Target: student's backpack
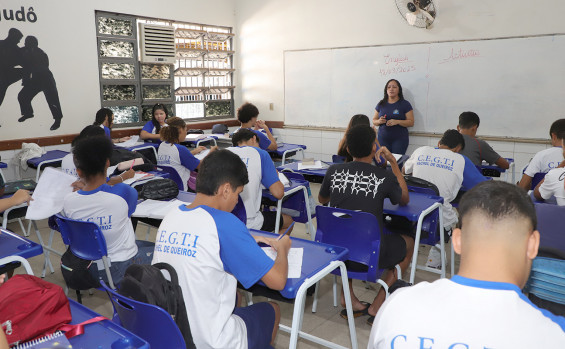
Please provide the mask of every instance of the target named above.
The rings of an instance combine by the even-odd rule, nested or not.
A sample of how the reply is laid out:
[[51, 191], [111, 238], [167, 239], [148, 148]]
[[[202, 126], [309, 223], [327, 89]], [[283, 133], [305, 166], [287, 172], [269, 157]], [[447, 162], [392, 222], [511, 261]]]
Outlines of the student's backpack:
[[229, 132], [228, 127], [224, 124], [217, 124], [213, 125], [211, 133], [214, 134], [224, 134]]
[[74, 255], [69, 247], [61, 258], [61, 270], [66, 286], [77, 291], [101, 287], [100, 282], [91, 274], [90, 269], [97, 270], [97, 266], [96, 262], [80, 258]]
[[[191, 349], [196, 348], [193, 342], [182, 292], [175, 269], [170, 265], [166, 263], [158, 263], [154, 265], [145, 265], [133, 264], [128, 267], [120, 284], [119, 293], [134, 300], [158, 306], [162, 308], [169, 313], [179, 328], [184, 338], [187, 348]], [[166, 270], [170, 276], [171, 281], [168, 281], [163, 275], [161, 270]]]
[[32, 275], [15, 275], [0, 287], [0, 323], [10, 345], [14, 345], [19, 342], [31, 340], [35, 338], [53, 333], [72, 320], [68, 298], [60, 286], [50, 283]]

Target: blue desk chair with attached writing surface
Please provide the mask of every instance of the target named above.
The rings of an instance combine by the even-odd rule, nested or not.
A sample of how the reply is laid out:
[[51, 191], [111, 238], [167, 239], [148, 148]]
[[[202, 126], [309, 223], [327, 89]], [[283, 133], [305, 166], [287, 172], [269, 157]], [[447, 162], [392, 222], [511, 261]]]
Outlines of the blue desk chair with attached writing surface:
[[534, 190], [537, 185], [542, 181], [547, 173], [546, 173], [538, 172], [540, 173], [536, 173], [532, 179], [531, 186], [530, 190]]
[[[381, 230], [377, 218], [369, 213], [322, 206], [316, 206], [317, 226], [315, 241], [346, 248], [350, 251], [347, 260], [348, 278], [379, 283], [384, 289], [388, 297], [388, 286], [383, 280], [379, 279], [384, 270], [379, 268], [379, 261], [381, 241]], [[334, 296], [334, 306], [337, 306], [337, 277], [334, 276], [333, 292]], [[317, 283], [312, 311], [316, 312], [318, 287]], [[402, 273], [398, 263], [395, 267], [399, 277]], [[333, 271], [333, 275], [339, 275], [339, 271]], [[350, 268], [354, 266], [355, 270]]]
[[332, 156], [332, 162], [335, 163], [344, 163], [346, 159], [346, 157], [335, 154], [333, 155]]
[[[425, 244], [431, 246], [435, 246], [441, 239], [441, 234], [440, 229], [443, 229], [439, 221], [439, 209], [438, 210], [424, 219], [422, 226], [422, 231], [427, 232], [427, 236], [421, 237], [419, 243], [420, 244]], [[435, 184], [423, 179], [409, 175], [405, 175], [404, 177], [410, 192], [412, 192], [429, 195], [440, 196], [439, 190]], [[452, 245], [451, 247], [451, 274], [454, 275], [454, 262], [455, 254]], [[413, 263], [417, 261], [418, 249], [416, 245], [415, 247]], [[425, 268], [425, 270], [439, 274], [443, 276], [446, 274], [440, 274], [443, 270], [439, 272], [436, 270]], [[445, 259], [446, 251], [440, 251], [442, 259]], [[442, 261], [442, 265], [447, 265], [447, 261]], [[447, 242], [447, 237], [444, 237], [444, 241]]]
[[157, 306], [137, 301], [121, 295], [110, 288], [102, 281], [101, 284], [103, 289], [108, 295], [112, 303], [114, 310], [114, 315], [112, 321], [129, 331], [135, 334], [148, 342], [152, 348], [185, 348], [187, 347], [182, 334], [177, 325], [169, 313]]
[[540, 248], [550, 248], [565, 252], [565, 232], [563, 228], [563, 217], [565, 217], [565, 206], [560, 206], [552, 204], [536, 202], [534, 205], [536, 210], [537, 220], [537, 229], [540, 233]]
[[[70, 250], [75, 256], [85, 260], [94, 261], [102, 260], [104, 267], [110, 286], [114, 289], [116, 288], [113, 281], [109, 268], [109, 264], [107, 256], [107, 247], [105, 238], [99, 226], [93, 222], [81, 221], [68, 218], [57, 213], [55, 220], [64, 243], [68, 245]], [[78, 302], [81, 303], [81, 299], [80, 290], [76, 290]]]
[[188, 183], [183, 183], [183, 182], [180, 176], [176, 170], [176, 169], [170, 166], [160, 165], [158, 165], [158, 169], [159, 169], [168, 174], [169, 174], [169, 178], [174, 181], [177, 185], [180, 191], [186, 191], [188, 187]]
[[[298, 184], [304, 186], [307, 190], [309, 196], [305, 198], [304, 192], [300, 191], [288, 197], [283, 200], [281, 208], [285, 209], [285, 213], [289, 214], [295, 222], [306, 224], [308, 234], [313, 238], [315, 231], [314, 225], [312, 219], [316, 217], [315, 212], [312, 211], [313, 209], [310, 204], [310, 195], [311, 197], [310, 183], [301, 174], [290, 171], [285, 171], [284, 174], [292, 184]], [[308, 212], [310, 212], [310, 217], [308, 213]]]
[[246, 224], [247, 219], [245, 207], [242, 199], [241, 196], [238, 196], [238, 201], [231, 213], [233, 214], [240, 220], [245, 224]]

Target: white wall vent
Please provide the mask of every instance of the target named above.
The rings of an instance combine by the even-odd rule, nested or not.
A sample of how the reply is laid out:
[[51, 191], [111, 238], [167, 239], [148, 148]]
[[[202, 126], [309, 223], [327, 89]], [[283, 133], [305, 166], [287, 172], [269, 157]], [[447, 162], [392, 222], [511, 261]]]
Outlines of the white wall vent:
[[139, 23], [140, 43], [140, 59], [142, 63], [167, 64], [175, 64], [175, 30], [173, 26], [168, 26], [152, 25], [143, 23]]

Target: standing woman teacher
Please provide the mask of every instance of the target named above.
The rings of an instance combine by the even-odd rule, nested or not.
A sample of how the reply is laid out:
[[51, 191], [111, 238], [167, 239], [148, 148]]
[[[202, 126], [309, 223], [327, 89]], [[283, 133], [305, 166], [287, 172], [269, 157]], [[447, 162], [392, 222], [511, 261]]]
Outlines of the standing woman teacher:
[[413, 109], [410, 103], [404, 99], [400, 83], [394, 79], [390, 79], [385, 86], [383, 99], [379, 102], [375, 108], [375, 113], [373, 119], [373, 124], [379, 127], [378, 134], [378, 140], [381, 146], [385, 146], [393, 153], [405, 155], [409, 142], [408, 127], [412, 127], [414, 123]]

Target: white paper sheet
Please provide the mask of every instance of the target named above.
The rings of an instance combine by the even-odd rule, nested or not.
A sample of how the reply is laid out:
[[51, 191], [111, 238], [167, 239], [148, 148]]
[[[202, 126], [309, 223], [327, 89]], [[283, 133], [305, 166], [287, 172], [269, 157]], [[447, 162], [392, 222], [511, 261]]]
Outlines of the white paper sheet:
[[203, 139], [207, 137], [207, 135], [205, 134], [187, 134], [185, 141], [195, 141]]
[[312, 164], [308, 165], [301, 163], [303, 162], [298, 163], [298, 167], [297, 165], [298, 170], [309, 169], [322, 169], [327, 167], [327, 165], [321, 161], [320, 160], [316, 160], [312, 166]]
[[285, 188], [286, 187], [290, 187], [290, 182], [289, 180], [283, 173], [279, 172], [278, 175], [279, 179]]
[[[303, 248], [291, 248], [288, 255], [288, 278], [300, 278], [303, 260]], [[262, 249], [270, 259], [275, 260], [278, 253], [270, 247], [262, 247]]]
[[71, 184], [79, 179], [74, 176], [70, 175], [52, 167], [47, 167], [43, 172], [35, 189], [32, 196], [32, 200], [29, 205], [25, 219], [36, 220], [45, 219], [59, 212], [63, 209], [63, 200], [65, 196], [73, 190]]
[[134, 135], [128, 140], [124, 142], [118, 143], [116, 143], [117, 146], [124, 147], [131, 147], [137, 144], [139, 139], [139, 135]]
[[197, 159], [202, 160], [209, 154], [210, 150], [208, 149], [206, 149], [199, 153], [195, 155], [194, 155]]
[[134, 177], [128, 179], [123, 181], [123, 183], [130, 185], [134, 183], [134, 182], [138, 182], [138, 181], [151, 179], [156, 176], [152, 175], [154, 174], [150, 174], [145, 172], [136, 172], [134, 176]]

